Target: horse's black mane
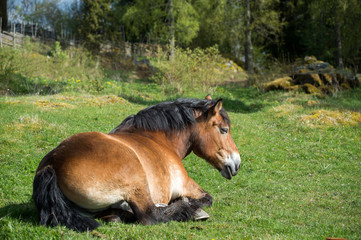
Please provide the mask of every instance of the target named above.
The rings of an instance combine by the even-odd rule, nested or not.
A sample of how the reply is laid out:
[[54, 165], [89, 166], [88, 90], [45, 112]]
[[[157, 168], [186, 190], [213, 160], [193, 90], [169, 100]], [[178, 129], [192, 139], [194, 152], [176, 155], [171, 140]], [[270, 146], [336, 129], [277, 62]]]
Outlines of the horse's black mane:
[[[124, 119], [123, 122], [110, 132], [113, 133], [119, 130], [132, 128], [151, 131], [164, 131], [166, 132], [182, 130], [186, 127], [195, 123], [195, 113], [208, 114], [207, 110], [215, 104], [217, 100], [186, 99], [182, 98], [172, 102], [163, 102], [153, 106], [151, 106], [140, 111], [135, 115], [131, 115]], [[222, 108], [220, 112], [224, 120], [229, 124], [231, 123], [225, 110]]]

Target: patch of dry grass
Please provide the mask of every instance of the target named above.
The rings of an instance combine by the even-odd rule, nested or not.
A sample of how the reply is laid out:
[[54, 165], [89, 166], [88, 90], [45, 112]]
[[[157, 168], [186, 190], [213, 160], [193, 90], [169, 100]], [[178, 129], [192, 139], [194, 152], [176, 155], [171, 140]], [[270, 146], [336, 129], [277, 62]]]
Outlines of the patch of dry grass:
[[39, 118], [38, 115], [22, 115], [17, 119], [13, 121], [11, 125], [8, 126], [10, 130], [11, 129], [16, 130], [20, 130], [20, 131], [25, 129], [34, 132], [41, 130], [45, 126], [49, 125], [47, 122]]
[[300, 105], [288, 103], [286, 104], [280, 105], [272, 108], [271, 111], [271, 112], [275, 114], [275, 116], [280, 117], [288, 115], [291, 116], [291, 114], [298, 112], [303, 110], [304, 108]]
[[38, 100], [34, 102], [33, 103], [33, 104], [43, 109], [53, 109], [61, 107], [64, 108], [75, 108], [75, 106], [74, 105], [62, 102], [54, 102], [47, 100]]
[[86, 105], [89, 106], [104, 106], [109, 104], [122, 103], [127, 103], [127, 102], [124, 98], [115, 96], [113, 95], [107, 95], [105, 96], [93, 96], [83, 97], [79, 99], [82, 102]]
[[321, 109], [311, 112], [311, 114], [303, 115], [300, 119], [300, 121], [308, 126], [313, 127], [320, 127], [325, 126], [323, 127], [336, 126], [352, 126], [361, 125], [361, 113], [359, 112], [347, 111], [341, 111], [339, 110], [333, 111]]

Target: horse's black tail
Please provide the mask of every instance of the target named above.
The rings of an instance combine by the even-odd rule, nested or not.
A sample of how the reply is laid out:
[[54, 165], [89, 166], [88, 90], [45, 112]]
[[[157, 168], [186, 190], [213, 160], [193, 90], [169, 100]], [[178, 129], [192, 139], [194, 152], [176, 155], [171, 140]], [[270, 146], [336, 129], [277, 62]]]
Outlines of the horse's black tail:
[[79, 214], [79, 212], [73, 208], [71, 203], [64, 195], [61, 191], [58, 185], [57, 180], [56, 174], [53, 168], [49, 166], [43, 169], [36, 173], [34, 180], [33, 187], [33, 197], [34, 201], [39, 213], [40, 219], [40, 224], [50, 226], [64, 225], [69, 228], [81, 232], [96, 229], [101, 224], [89, 217], [84, 216]]

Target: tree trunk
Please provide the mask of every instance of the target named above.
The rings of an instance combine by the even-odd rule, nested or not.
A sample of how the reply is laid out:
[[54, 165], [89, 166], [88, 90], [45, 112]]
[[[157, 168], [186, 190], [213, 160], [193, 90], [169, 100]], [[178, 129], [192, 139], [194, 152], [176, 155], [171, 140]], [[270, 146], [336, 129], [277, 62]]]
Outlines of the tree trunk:
[[174, 56], [175, 48], [175, 37], [174, 22], [173, 5], [173, 0], [169, 0], [169, 16], [170, 20], [169, 29], [169, 44], [170, 48], [169, 55], [170, 60], [173, 60]]
[[250, 25], [251, 25], [251, 17], [250, 0], [246, 0], [246, 7], [245, 26], [245, 34], [246, 38], [245, 45], [245, 68], [249, 73], [253, 73], [253, 50], [251, 34], [252, 33]]
[[341, 28], [340, 24], [336, 19], [335, 28], [335, 37], [336, 51], [335, 55], [336, 67], [341, 69], [345, 66], [343, 66], [342, 51], [341, 33]]
[[340, 16], [344, 15], [342, 13], [342, 9], [340, 0], [335, 0], [333, 4], [334, 18], [334, 22], [335, 50], [334, 54], [336, 66], [337, 68], [341, 69], [345, 66], [343, 66], [342, 52], [341, 31], [341, 26], [343, 18]]
[[2, 25], [1, 27], [2, 31], [7, 31], [8, 22], [7, 7], [7, 0], [1, 0], [0, 3], [0, 18], [2, 18]]

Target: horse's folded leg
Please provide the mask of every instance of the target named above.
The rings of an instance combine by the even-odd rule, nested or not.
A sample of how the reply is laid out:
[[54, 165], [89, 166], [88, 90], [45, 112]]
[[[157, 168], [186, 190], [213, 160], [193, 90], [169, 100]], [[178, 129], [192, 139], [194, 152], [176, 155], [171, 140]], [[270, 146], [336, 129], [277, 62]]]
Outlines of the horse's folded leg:
[[193, 216], [193, 220], [196, 221], [205, 220], [209, 218], [210, 217], [202, 208], [198, 208], [200, 209], [197, 209]]
[[136, 221], [136, 217], [135, 216], [132, 212], [120, 209], [112, 209], [101, 212], [95, 217], [98, 218], [106, 222], [120, 222], [131, 223]]
[[115, 215], [107, 215], [100, 218], [100, 219], [108, 223], [109, 222], [121, 222], [121, 220], [119, 216]]
[[194, 215], [196, 215], [196, 211], [200, 208], [199, 204], [194, 205], [187, 201], [179, 200], [178, 200], [174, 202], [167, 206], [157, 207], [153, 208], [152, 212], [152, 216], [154, 216], [157, 220], [157, 222], [180, 221], [187, 221], [192, 220]]

